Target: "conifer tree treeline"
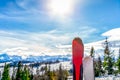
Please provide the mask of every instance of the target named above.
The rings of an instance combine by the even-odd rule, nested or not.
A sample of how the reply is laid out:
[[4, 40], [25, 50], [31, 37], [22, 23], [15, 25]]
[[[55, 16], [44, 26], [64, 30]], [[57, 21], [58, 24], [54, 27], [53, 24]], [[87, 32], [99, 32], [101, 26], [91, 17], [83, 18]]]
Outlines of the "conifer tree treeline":
[[[55, 70], [51, 71], [50, 68], [51, 68], [50, 64], [46, 64], [46, 66], [39, 68], [36, 69], [36, 74], [32, 75], [34, 74], [30, 71], [33, 70], [32, 67], [25, 65], [22, 64], [22, 62], [18, 62], [18, 64], [16, 68], [16, 71], [14, 67], [13, 68], [13, 73], [11, 77], [10, 76], [10, 72], [9, 71], [10, 69], [9, 64], [5, 64], [4, 69], [2, 76], [2, 79], [0, 80], [67, 80], [67, 78], [69, 75], [69, 74], [68, 70], [63, 69], [61, 65], [60, 65], [58, 70]], [[43, 74], [40, 74], [40, 70], [42, 73]]]
[[[114, 59], [114, 57], [113, 52], [110, 51], [110, 47], [109, 44], [110, 44], [107, 39], [106, 37], [106, 40], [104, 44], [105, 49], [104, 50], [104, 60], [102, 61], [100, 56], [99, 55], [98, 59], [94, 60], [94, 67], [95, 75], [96, 77], [100, 76], [109, 75], [115, 75], [120, 74], [120, 48], [119, 51], [119, 56], [116, 62]], [[93, 57], [95, 50], [94, 52], [94, 48], [92, 46], [90, 53], [91, 57], [95, 58]]]
[[0, 80], [10, 80], [9, 69], [9, 64], [6, 64], [5, 62], [4, 70], [2, 75], [2, 79]]
[[103, 72], [102, 66], [102, 62], [100, 57], [99, 55], [98, 60], [95, 60], [94, 58], [94, 54], [95, 52], [94, 47], [92, 47], [90, 53], [90, 55], [93, 59], [94, 72], [96, 77], [98, 76], [102, 76]]

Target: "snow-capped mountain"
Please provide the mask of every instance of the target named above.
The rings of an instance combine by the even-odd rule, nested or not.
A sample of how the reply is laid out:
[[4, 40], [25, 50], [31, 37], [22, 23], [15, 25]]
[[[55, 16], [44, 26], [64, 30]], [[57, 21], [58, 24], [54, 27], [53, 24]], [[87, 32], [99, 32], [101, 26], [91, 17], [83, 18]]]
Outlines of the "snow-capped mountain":
[[53, 61], [51, 62], [60, 61], [70, 61], [71, 59], [71, 55], [66, 55], [62, 56], [62, 55], [51, 56], [47, 55], [41, 56], [32, 56], [32, 55], [25, 57], [27, 58], [22, 58], [22, 56], [14, 55], [13, 56], [9, 55], [6, 53], [2, 54], [0, 56], [0, 63], [9, 62], [16, 62], [20, 61], [27, 62], [46, 62]]
[[[22, 61], [34, 62], [49, 61], [55, 61], [57, 60], [62, 61], [66, 61], [71, 60], [72, 51], [71, 49], [71, 45], [66, 45], [68, 46], [57, 46], [60, 48], [65, 49], [66, 53], [67, 54], [64, 54], [60, 53], [62, 54], [57, 53], [57, 55], [54, 55], [43, 53], [40, 55], [33, 55], [29, 54], [31, 55], [26, 55], [23, 53], [22, 53], [23, 55], [16, 54], [12, 55], [11, 55], [7, 53], [1, 53], [0, 56], [0, 62], [10, 62], [10, 61], [14, 62], [24, 60]], [[113, 51], [115, 58], [117, 58], [119, 54], [120, 42], [120, 32], [119, 34], [120, 28], [115, 28], [117, 29], [113, 29], [102, 34], [102, 36], [104, 36], [108, 38], [108, 42], [110, 43], [110, 49], [112, 53]], [[85, 51], [84, 52], [85, 56], [91, 55], [90, 54], [91, 47], [94, 47], [95, 51], [95, 57], [101, 56], [102, 58], [104, 55], [104, 45], [105, 39], [100, 41], [94, 42], [93, 42], [85, 44], [84, 45], [85, 49], [84, 47]]]
[[10, 61], [10, 57], [6, 54], [0, 54], [0, 63], [1, 63], [5, 62]]

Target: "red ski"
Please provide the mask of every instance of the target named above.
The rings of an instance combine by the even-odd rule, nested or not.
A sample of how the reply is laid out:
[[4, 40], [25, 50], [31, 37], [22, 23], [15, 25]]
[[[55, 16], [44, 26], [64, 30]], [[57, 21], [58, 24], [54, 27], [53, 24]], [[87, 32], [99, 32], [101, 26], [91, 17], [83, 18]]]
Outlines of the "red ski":
[[83, 71], [82, 60], [84, 53], [84, 46], [81, 39], [77, 37], [77, 38], [74, 39], [72, 43], [72, 55], [73, 69], [73, 80], [83, 80]]

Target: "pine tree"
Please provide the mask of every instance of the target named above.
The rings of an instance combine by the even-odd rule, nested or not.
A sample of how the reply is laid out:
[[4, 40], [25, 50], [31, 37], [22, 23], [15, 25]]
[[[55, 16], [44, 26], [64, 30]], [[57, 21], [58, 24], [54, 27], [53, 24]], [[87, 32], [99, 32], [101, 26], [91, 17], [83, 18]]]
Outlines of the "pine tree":
[[24, 71], [22, 73], [22, 80], [30, 80], [30, 77], [29, 79], [30, 75], [30, 74], [28, 70], [28, 68], [25, 64]]
[[0, 72], [0, 80], [1, 80], [2, 75], [1, 74], [1, 70]]
[[96, 61], [94, 61], [94, 69], [95, 73], [94, 71], [95, 77], [99, 77], [99, 73], [98, 66], [98, 62]]
[[110, 75], [114, 73], [113, 67], [114, 67], [113, 53], [110, 52], [109, 48], [109, 44], [107, 40], [107, 37], [105, 43], [104, 56], [105, 54], [104, 59], [103, 66], [108, 75]]
[[49, 63], [47, 74], [49, 80], [52, 80], [52, 72], [50, 70], [50, 65]]
[[104, 72], [102, 66], [102, 62], [100, 56], [98, 58], [98, 64], [99, 76], [102, 76]]
[[30, 80], [33, 80], [33, 66], [31, 66], [28, 70], [30, 74], [29, 78], [30, 76]]
[[58, 80], [63, 80], [63, 74], [62, 69], [62, 65], [60, 63], [59, 69]]
[[39, 74], [40, 72], [39, 67], [37, 67], [36, 72], [37, 75], [41, 75]]
[[67, 70], [62, 69], [62, 65], [60, 63], [58, 75], [58, 80], [67, 80], [67, 78], [69, 74]]
[[13, 66], [13, 71], [11, 79], [14, 80], [15, 80], [15, 76], [16, 72], [15, 69], [16, 71], [15, 66]]
[[100, 56], [99, 55], [98, 60], [94, 61], [94, 65], [95, 75], [97, 77], [102, 76], [104, 73], [102, 66], [103, 66], [102, 63]]
[[42, 79], [45, 80], [47, 79], [48, 71], [47, 64], [45, 64], [45, 66], [41, 68], [44, 73], [44, 75], [42, 72]]
[[22, 76], [22, 72], [23, 74], [22, 69], [22, 62], [20, 62], [22, 61], [18, 62], [18, 66], [16, 76], [16, 80], [21, 80]]
[[119, 57], [118, 57], [120, 60], [120, 47], [119, 50]]
[[50, 68], [50, 63], [48, 63], [48, 69], [46, 75], [47, 75], [47, 79], [50, 80], [54, 80], [54, 75], [53, 71], [50, 70], [51, 66]]
[[43, 75], [43, 73], [45, 69], [44, 67], [41, 67], [40, 70], [42, 73], [42, 77]]
[[116, 63], [116, 64], [118, 70], [117, 71], [120, 75], [120, 47], [119, 49], [119, 56]]
[[93, 63], [94, 71], [95, 76], [98, 77], [99, 76], [98, 63], [99, 62], [95, 61], [94, 56], [95, 50], [94, 52], [94, 47], [91, 47], [90, 54], [90, 55], [93, 59]]
[[64, 80], [68, 80], [67, 79], [69, 75], [69, 74], [68, 70], [64, 70], [64, 74], [65, 76]]
[[94, 47], [91, 47], [90, 55], [93, 59], [94, 57]]
[[2, 75], [2, 79], [0, 80], [10, 80], [9, 69], [9, 64], [6, 64], [5, 62], [4, 70]]

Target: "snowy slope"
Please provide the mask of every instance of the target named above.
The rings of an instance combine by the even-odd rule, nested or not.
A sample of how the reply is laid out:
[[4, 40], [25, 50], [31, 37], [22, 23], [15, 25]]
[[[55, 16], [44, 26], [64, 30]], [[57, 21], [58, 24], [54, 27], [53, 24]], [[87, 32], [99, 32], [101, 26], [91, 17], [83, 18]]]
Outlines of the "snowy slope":
[[[117, 29], [113, 29], [102, 34], [102, 36], [104, 36], [108, 38], [109, 45], [110, 49], [110, 51], [114, 53], [115, 58], [117, 58], [119, 54], [120, 42], [120, 31], [119, 33], [120, 29], [120, 28], [115, 28]], [[85, 45], [85, 54], [88, 55], [89, 55], [90, 50], [92, 46], [94, 47], [96, 55], [95, 53], [95, 55], [96, 57], [105, 55], [103, 54], [105, 45], [104, 46], [105, 39], [100, 41], [99, 41], [86, 44]]]

